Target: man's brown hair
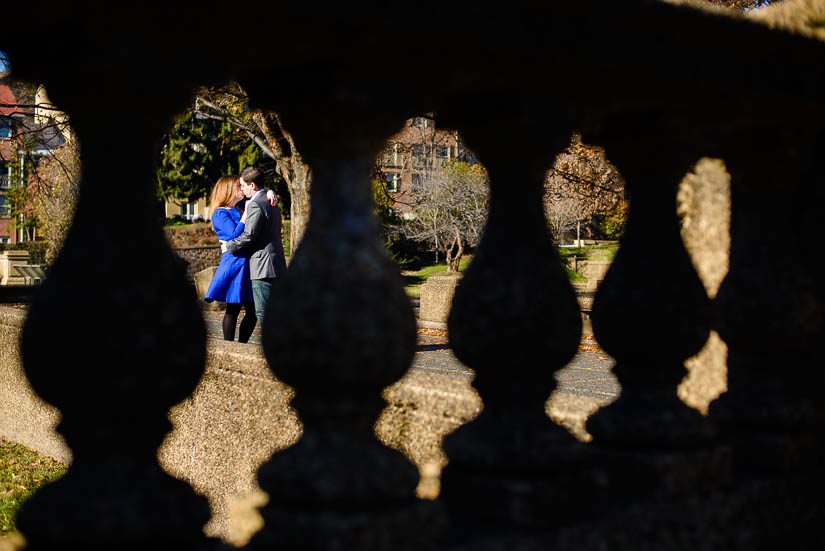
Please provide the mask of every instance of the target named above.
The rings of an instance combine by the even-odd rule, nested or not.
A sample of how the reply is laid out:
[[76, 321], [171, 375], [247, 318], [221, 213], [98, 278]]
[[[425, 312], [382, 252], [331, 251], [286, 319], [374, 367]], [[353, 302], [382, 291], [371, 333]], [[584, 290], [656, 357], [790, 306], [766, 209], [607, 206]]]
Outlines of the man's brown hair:
[[264, 176], [263, 172], [258, 169], [254, 167], [246, 167], [241, 173], [241, 177], [245, 182], [250, 183], [254, 183], [257, 189], [264, 189]]

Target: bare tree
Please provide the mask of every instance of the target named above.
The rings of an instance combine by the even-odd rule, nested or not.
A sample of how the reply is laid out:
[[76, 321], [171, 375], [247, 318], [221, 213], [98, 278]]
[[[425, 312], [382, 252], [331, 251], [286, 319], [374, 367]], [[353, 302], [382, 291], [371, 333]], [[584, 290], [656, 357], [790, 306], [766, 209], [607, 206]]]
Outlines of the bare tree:
[[41, 234], [47, 240], [46, 253], [46, 264], [51, 263], [61, 248], [74, 216], [80, 188], [81, 166], [80, 150], [77, 140], [72, 137], [36, 165], [29, 176], [27, 186], [31, 211], [37, 221], [37, 226]]
[[447, 272], [457, 272], [466, 246], [474, 246], [478, 244], [487, 218], [489, 197], [489, 180], [486, 170], [480, 165], [471, 165], [458, 161], [451, 161], [429, 173], [417, 195], [412, 207], [412, 217], [401, 222], [400, 229], [408, 239], [424, 242], [443, 252], [447, 260]]
[[557, 200], [544, 202], [546, 216], [556, 243], [561, 243], [563, 233], [575, 226], [577, 222], [581, 220], [585, 211], [585, 204], [579, 197], [567, 197]]
[[286, 183], [290, 194], [290, 249], [294, 252], [305, 231], [310, 211], [309, 193], [312, 181], [312, 173], [310, 168], [305, 162], [291, 133], [286, 129], [277, 113], [246, 110], [249, 98], [245, 91], [236, 83], [232, 82], [223, 85], [203, 87], [196, 92], [193, 110], [200, 116], [223, 121], [246, 133], [272, 162], [272, 167], [262, 167], [280, 175]]
[[69, 124], [69, 117], [50, 102], [43, 86], [3, 79], [2, 83], [14, 88], [17, 101], [13, 104], [1, 104], [12, 113], [0, 114], [0, 122], [13, 129], [13, 159], [6, 159], [0, 149], [0, 160], [11, 161], [15, 168], [14, 185], [5, 193], [11, 205], [16, 224], [23, 227], [29, 240], [33, 240], [37, 235], [46, 238], [46, 263], [51, 262], [59, 250], [73, 218], [78, 196], [81, 169], [79, 144]]
[[591, 218], [595, 215], [605, 213], [625, 199], [625, 188], [624, 181], [616, 167], [609, 162], [602, 148], [583, 144], [579, 134], [573, 134], [570, 145], [556, 157], [553, 167], [546, 173], [544, 200], [547, 217], [555, 236], [559, 238], [562, 231], [566, 230], [571, 220]]

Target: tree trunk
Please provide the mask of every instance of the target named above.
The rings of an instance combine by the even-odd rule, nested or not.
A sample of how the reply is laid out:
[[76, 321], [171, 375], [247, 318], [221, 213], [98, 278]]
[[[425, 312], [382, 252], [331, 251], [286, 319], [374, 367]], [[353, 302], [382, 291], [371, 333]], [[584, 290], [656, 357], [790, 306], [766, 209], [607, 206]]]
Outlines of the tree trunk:
[[455, 241], [451, 241], [449, 245], [445, 250], [446, 264], [446, 271], [449, 273], [453, 271], [452, 268], [453, 264], [452, 263], [452, 259], [453, 249], [455, 245]]
[[460, 261], [463, 255], [464, 249], [461, 236], [459, 231], [456, 227], [455, 232], [455, 238], [451, 246], [451, 251], [454, 245], [457, 249], [455, 254], [452, 258], [452, 267], [450, 259], [448, 261], [448, 272], [458, 273]]
[[312, 180], [311, 168], [298, 157], [290, 162], [290, 178], [285, 178], [290, 194], [291, 204], [290, 219], [290, 255], [294, 254], [304, 234], [310, 214], [310, 191]]

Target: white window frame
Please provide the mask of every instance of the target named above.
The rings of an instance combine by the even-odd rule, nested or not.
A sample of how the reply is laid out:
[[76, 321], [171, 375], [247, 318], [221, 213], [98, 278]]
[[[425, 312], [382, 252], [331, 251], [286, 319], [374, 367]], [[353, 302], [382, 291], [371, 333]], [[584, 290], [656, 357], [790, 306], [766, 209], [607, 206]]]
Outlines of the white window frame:
[[181, 217], [185, 219], [190, 221], [194, 219], [197, 214], [197, 202], [181, 202]]
[[398, 192], [400, 187], [400, 174], [395, 172], [385, 172], [383, 178], [385, 187], [387, 192], [394, 193]]

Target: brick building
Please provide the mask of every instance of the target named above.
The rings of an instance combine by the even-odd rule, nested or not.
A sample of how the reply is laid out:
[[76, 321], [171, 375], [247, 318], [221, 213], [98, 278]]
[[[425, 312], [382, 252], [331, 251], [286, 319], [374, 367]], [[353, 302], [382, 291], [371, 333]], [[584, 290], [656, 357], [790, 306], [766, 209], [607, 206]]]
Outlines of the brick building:
[[[11, 218], [7, 195], [13, 186], [21, 185], [20, 175], [27, 172], [30, 163], [36, 163], [42, 158], [50, 154], [58, 147], [66, 142], [69, 131], [65, 114], [57, 111], [51, 104], [42, 85], [35, 91], [29, 87], [17, 84], [13, 81], [0, 81], [0, 243], [16, 244], [27, 239], [24, 230], [15, 229], [14, 220]], [[27, 145], [23, 147], [24, 140]]]
[[21, 236], [13, 230], [13, 222], [9, 215], [6, 194], [13, 184], [14, 164], [22, 162], [18, 153], [18, 134], [24, 122], [25, 114], [17, 107], [18, 103], [16, 96], [8, 85], [0, 85], [0, 243], [16, 243]]
[[411, 211], [410, 203], [414, 201], [417, 192], [425, 186], [429, 175], [445, 162], [455, 159], [472, 163], [476, 162], [472, 152], [465, 147], [457, 131], [452, 130], [438, 129], [432, 117], [422, 116], [407, 120], [401, 131], [388, 140], [386, 148], [377, 161], [377, 172], [382, 182], [395, 201], [394, 208], [404, 217]]

